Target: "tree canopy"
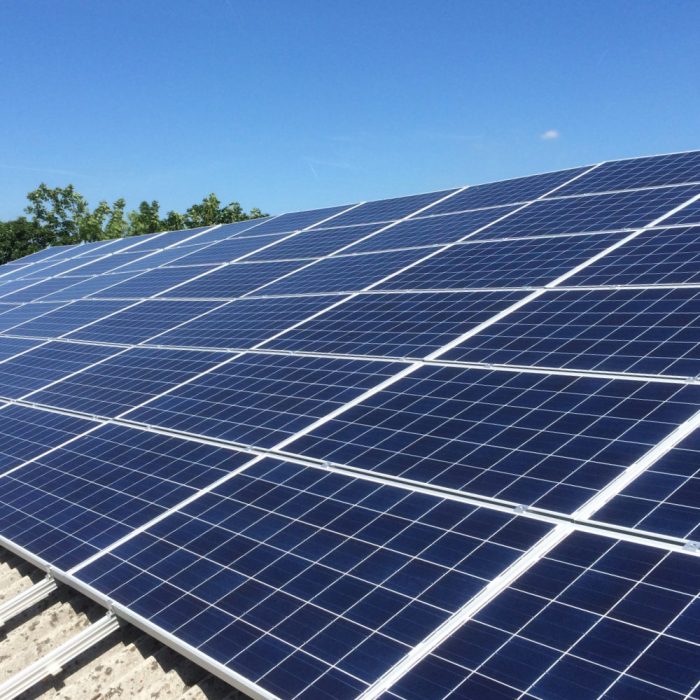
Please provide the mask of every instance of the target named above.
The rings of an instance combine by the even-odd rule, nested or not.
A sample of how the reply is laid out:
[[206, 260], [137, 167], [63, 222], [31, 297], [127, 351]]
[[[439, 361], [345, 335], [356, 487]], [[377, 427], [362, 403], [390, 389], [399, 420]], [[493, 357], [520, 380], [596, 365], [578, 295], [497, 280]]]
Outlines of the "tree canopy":
[[181, 213], [171, 210], [161, 217], [159, 201], [142, 201], [136, 209], [127, 212], [125, 199], [119, 198], [110, 205], [107, 201], [100, 201], [94, 209], [90, 207], [86, 199], [70, 184], [65, 187], [50, 188], [44, 183], [27, 195], [28, 204], [25, 209], [26, 215], [10, 221], [0, 221], [0, 264], [22, 257], [50, 245], [70, 244], [173, 230], [236, 222], [266, 216], [259, 208], [253, 208], [246, 213], [238, 202], [233, 201], [224, 205], [213, 192]]

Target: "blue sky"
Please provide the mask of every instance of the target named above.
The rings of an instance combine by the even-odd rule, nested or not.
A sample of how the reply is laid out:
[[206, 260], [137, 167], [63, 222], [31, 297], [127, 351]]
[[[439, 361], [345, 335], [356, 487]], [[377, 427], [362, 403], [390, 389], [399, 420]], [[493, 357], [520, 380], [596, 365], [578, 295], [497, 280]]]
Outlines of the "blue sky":
[[529, 174], [607, 159], [700, 148], [700, 41], [700, 4], [695, 0], [557, 0], [422, 0], [186, 0], [0, 0], [0, 219], [21, 214], [27, 192], [43, 180], [53, 186], [73, 183], [92, 202], [124, 196], [132, 208], [142, 199], [158, 198], [164, 210], [184, 208], [214, 190], [222, 200], [238, 199], [245, 208], [257, 206], [273, 213], [412, 193]]

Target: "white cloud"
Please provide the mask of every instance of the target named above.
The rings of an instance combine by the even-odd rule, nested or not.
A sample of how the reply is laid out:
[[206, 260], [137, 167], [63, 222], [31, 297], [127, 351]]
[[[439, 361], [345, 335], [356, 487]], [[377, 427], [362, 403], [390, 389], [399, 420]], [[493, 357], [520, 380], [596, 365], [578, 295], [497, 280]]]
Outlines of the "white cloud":
[[554, 140], [560, 138], [560, 131], [553, 129], [549, 129], [540, 135], [541, 140]]

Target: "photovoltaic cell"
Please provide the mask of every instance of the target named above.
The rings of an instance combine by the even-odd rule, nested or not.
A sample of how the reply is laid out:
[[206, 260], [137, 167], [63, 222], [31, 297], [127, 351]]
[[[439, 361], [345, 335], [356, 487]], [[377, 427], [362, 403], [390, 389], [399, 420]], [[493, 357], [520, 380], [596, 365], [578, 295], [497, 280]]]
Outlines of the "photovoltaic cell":
[[16, 467], [24, 462], [81, 434], [95, 426], [94, 422], [77, 417], [58, 414], [21, 406], [7, 405], [0, 410], [0, 477], [8, 470]]
[[304, 296], [298, 297], [240, 299], [222, 306], [207, 314], [153, 339], [152, 343], [190, 347], [233, 348], [250, 348], [325, 308], [338, 299], [325, 296]]
[[[48, 312], [12, 328], [12, 333], [19, 335], [24, 335], [47, 338], [56, 338], [70, 333], [83, 325], [91, 323], [122, 308], [129, 302], [114, 301], [80, 300], [72, 303], [60, 304], [53, 311], [54, 304], [40, 304], [46, 307]], [[33, 306], [41, 306], [37, 304]]]
[[609, 194], [598, 194], [573, 198], [551, 199], [536, 202], [478, 234], [474, 238], [514, 237], [619, 230], [633, 230], [647, 225], [700, 192], [700, 185], [691, 185]]
[[37, 346], [40, 341], [18, 338], [4, 338], [0, 337], [0, 362], [1, 362], [21, 352], [23, 352]]
[[628, 244], [607, 255], [567, 280], [567, 285], [612, 285], [635, 284], [647, 285], [656, 284], [679, 284], [700, 282], [700, 228], [665, 228], [646, 231]]
[[699, 386], [499, 371], [470, 370], [426, 365], [292, 442], [285, 450], [374, 472], [571, 514], [696, 411], [700, 393]]
[[697, 670], [700, 659], [699, 612], [700, 558], [582, 533], [575, 533], [535, 565], [400, 680], [387, 697], [414, 700], [452, 698], [578, 698], [588, 700], [603, 698], [637, 698], [667, 700], [698, 697]]
[[77, 371], [118, 351], [113, 347], [76, 344], [57, 342], [49, 342], [21, 355], [0, 364], [0, 395], [9, 398], [17, 398]]
[[186, 247], [175, 247], [148, 253], [138, 256], [132, 256], [135, 258], [130, 261], [124, 260], [124, 265], [117, 270], [123, 272], [135, 273], [141, 271], [145, 271], [161, 267], [166, 265], [171, 266], [185, 266], [191, 264], [189, 260], [189, 255], [194, 255], [208, 246], [194, 245]]
[[339, 256], [323, 259], [288, 277], [269, 285], [259, 292], [267, 295], [296, 294], [337, 293], [356, 291], [376, 282], [425, 256], [427, 252], [423, 249]]
[[669, 217], [664, 223], [671, 225], [696, 225], [700, 224], [700, 200], [695, 200], [695, 201], [680, 211]]
[[[189, 301], [185, 300], [173, 301], [155, 299], [143, 301], [132, 305], [120, 312], [70, 334], [70, 338], [98, 342], [109, 342], [129, 344], [137, 344], [155, 336], [159, 336], [154, 342], [161, 343], [159, 334], [210, 310], [217, 307], [221, 302]], [[91, 303], [105, 303], [92, 301]]]
[[246, 232], [246, 235], [254, 233], [254, 235], [288, 232], [302, 229], [319, 224], [326, 219], [346, 209], [349, 205], [344, 205], [328, 208], [283, 214], [279, 216], [271, 218], [255, 226], [255, 228]]
[[558, 368], [693, 376], [700, 373], [700, 288], [656, 289], [610, 289], [578, 291], [551, 290], [495, 323], [448, 352], [442, 359], [501, 364], [529, 365]]
[[114, 417], [186, 381], [207, 370], [228, 357], [220, 353], [144, 348], [134, 348], [115, 356], [104, 362], [84, 370], [46, 389], [32, 395], [32, 400], [42, 404], [101, 416]]
[[[197, 242], [201, 244], [219, 241], [236, 236], [241, 236], [254, 235], [256, 227], [271, 220], [269, 216], [253, 220], [249, 220], [222, 225], [211, 229], [198, 236], [193, 242]], [[190, 244], [186, 241], [178, 245], [184, 248]]]
[[115, 425], [105, 425], [94, 432], [43, 456], [0, 479], [0, 533], [66, 571], [198, 491], [249, 459], [240, 453]]
[[514, 207], [501, 207], [447, 215], [409, 219], [387, 229], [353, 246], [352, 252], [363, 252], [404, 248], [409, 247], [450, 243], [456, 241], [503, 216], [513, 211]]
[[621, 239], [621, 234], [598, 234], [578, 237], [561, 237], [521, 240], [457, 244], [429, 258], [389, 280], [378, 285], [376, 289], [459, 289], [501, 287], [522, 287], [543, 286]]
[[41, 317], [63, 306], [63, 303], [27, 303], [7, 308], [9, 309], [0, 315], [0, 332], [7, 333], [14, 333], [17, 326], [24, 323]]
[[6, 294], [2, 298], [2, 302], [19, 303], [25, 303], [41, 299], [53, 293], [75, 284], [81, 278], [67, 277], [56, 277], [33, 282], [24, 279], [24, 286], [16, 291]]
[[[436, 192], [363, 203], [359, 206], [333, 219], [333, 226], [394, 221], [415, 213], [424, 208], [436, 202], [455, 190], [447, 190]], [[428, 211], [433, 214], [433, 206]]]
[[[233, 238], [229, 240], [223, 240], [187, 254], [178, 264], [197, 265], [221, 264], [232, 261], [242, 256], [249, 256], [252, 252], [285, 238], [288, 234]], [[180, 248], [180, 253], [184, 254], [187, 248]]]
[[[371, 224], [325, 229], [312, 229], [298, 234], [251, 256], [250, 260], [274, 260], [308, 258], [322, 257], [333, 253], [341, 248], [357, 241], [372, 232], [379, 229], [382, 225]], [[347, 252], [356, 252], [358, 246], [354, 246]]]
[[[204, 269], [197, 266], [191, 267], [167, 267], [155, 269], [136, 275], [121, 283], [94, 293], [92, 297], [109, 298], [146, 298], [161, 293], [170, 288], [188, 281], [202, 274]], [[175, 293], [174, 289], [169, 294]]]
[[609, 191], [666, 185], [700, 182], [700, 152], [691, 152], [609, 162], [603, 164], [589, 173], [562, 188], [557, 194], [566, 195]]
[[586, 167], [555, 172], [474, 186], [468, 188], [430, 209], [431, 214], [448, 213], [529, 201], [546, 194], [586, 170]]
[[305, 263], [297, 261], [295, 262], [247, 263], [243, 262], [227, 265], [169, 292], [164, 296], [174, 298], [199, 298], [232, 299], [247, 294], [287, 273], [297, 269]]
[[291, 698], [332, 697], [339, 700], [355, 697], [441, 622], [473, 596], [552, 527], [542, 522], [516, 522], [512, 516], [267, 458], [80, 571], [78, 577], [275, 694]]
[[696, 430], [647, 469], [597, 513], [595, 519], [600, 521], [696, 541], [700, 536], [700, 431]]
[[53, 293], [46, 295], [41, 301], [73, 301], [89, 297], [90, 295], [100, 296], [103, 291], [105, 292], [113, 286], [120, 285], [134, 276], [137, 272], [127, 273], [122, 273], [116, 272], [111, 274], [97, 275], [90, 277], [71, 277], [73, 284]]
[[130, 412], [127, 418], [148, 424], [241, 443], [270, 447], [384, 380], [400, 368], [393, 363], [329, 358], [246, 354], [155, 401], [148, 405]]
[[409, 357], [423, 357], [525, 296], [523, 292], [476, 292], [472, 293], [448, 292], [444, 293], [405, 293], [365, 294], [357, 296], [308, 322], [304, 323], [267, 344], [267, 348], [312, 352]]

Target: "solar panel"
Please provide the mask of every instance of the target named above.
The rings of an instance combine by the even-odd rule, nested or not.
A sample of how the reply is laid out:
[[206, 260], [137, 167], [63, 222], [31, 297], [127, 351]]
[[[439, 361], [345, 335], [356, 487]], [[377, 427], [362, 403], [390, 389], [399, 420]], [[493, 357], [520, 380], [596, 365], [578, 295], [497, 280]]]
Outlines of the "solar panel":
[[209, 227], [47, 249], [0, 268], [0, 542], [254, 696], [303, 699], [422, 700], [429, 698], [700, 698], [699, 571], [700, 333], [700, 151], [620, 161], [469, 187]]

